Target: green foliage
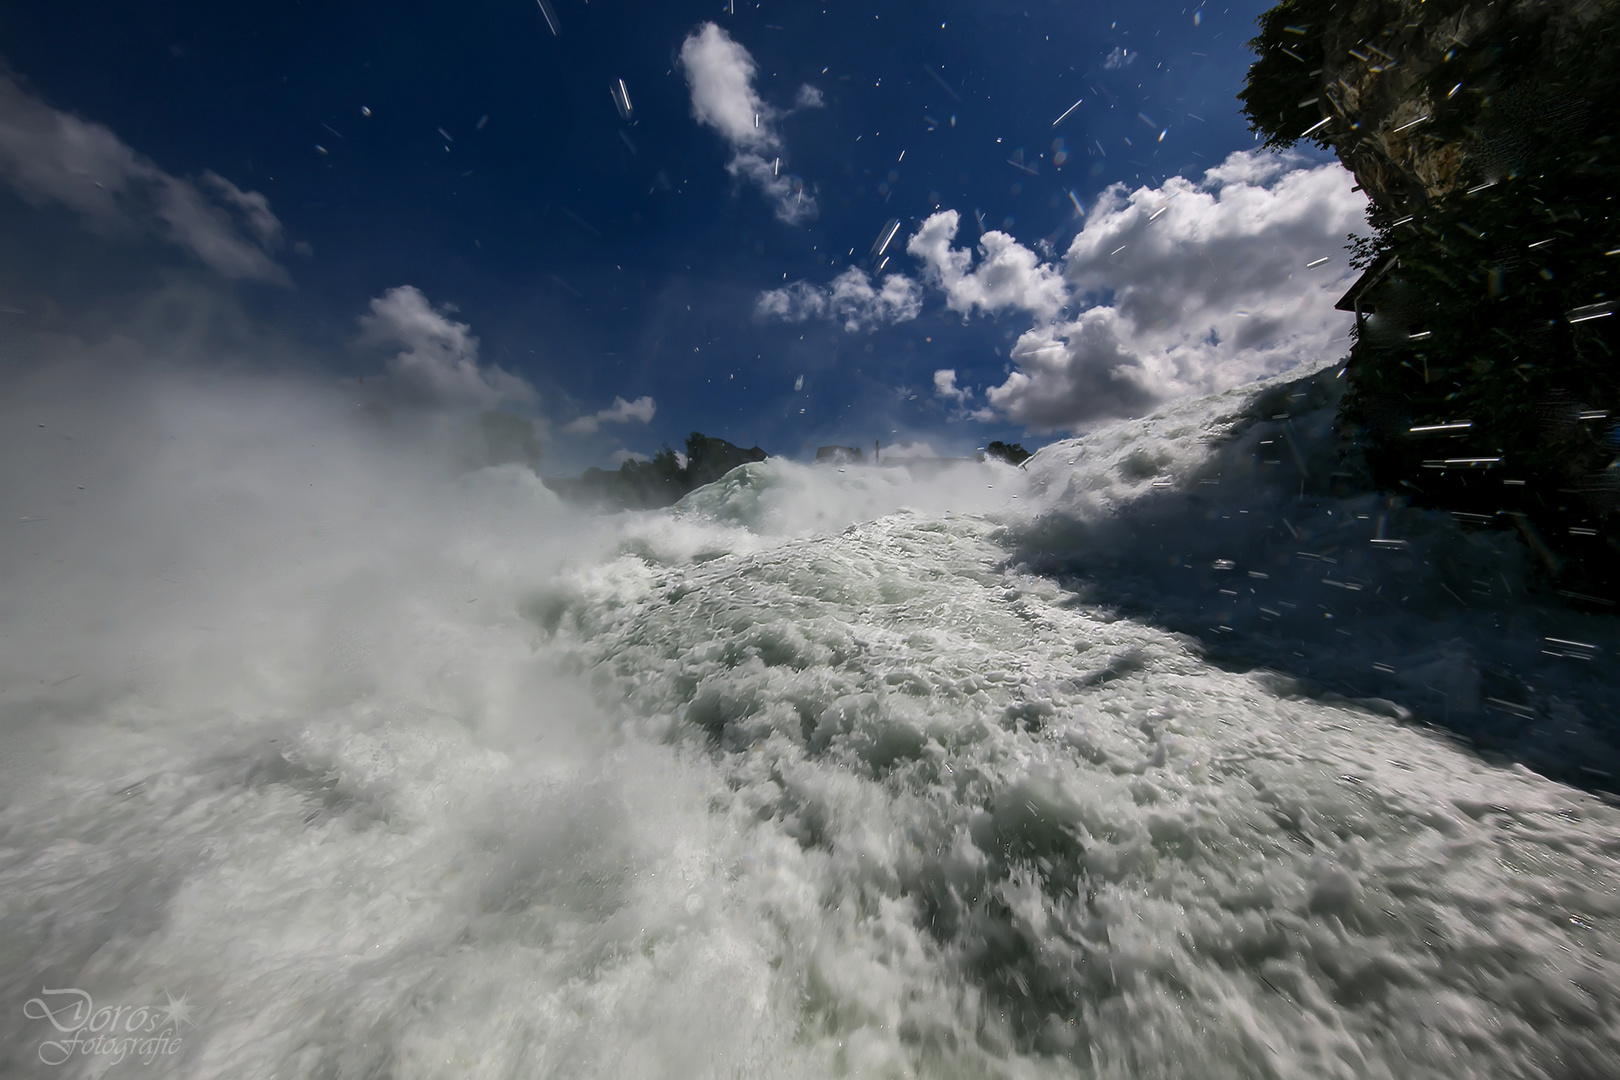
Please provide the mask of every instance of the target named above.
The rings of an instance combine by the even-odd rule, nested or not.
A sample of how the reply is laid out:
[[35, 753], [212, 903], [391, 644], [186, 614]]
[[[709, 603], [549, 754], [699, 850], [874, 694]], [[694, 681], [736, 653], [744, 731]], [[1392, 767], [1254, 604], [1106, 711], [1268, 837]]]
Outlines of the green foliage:
[[1304, 111], [1299, 103], [1316, 95], [1323, 61], [1322, 30], [1329, 19], [1335, 18], [1330, 0], [1285, 0], [1257, 18], [1262, 33], [1247, 43], [1259, 56], [1238, 96], [1251, 131], [1264, 135], [1263, 146], [1281, 150], [1295, 145], [1303, 131], [1319, 120], [1319, 110]]
[[1014, 465], [1020, 465], [1034, 455], [1018, 443], [1008, 444], [999, 440], [990, 442], [986, 448], [987, 455], [995, 457]]
[[1349, 263], [1353, 269], [1364, 270], [1379, 263], [1388, 252], [1388, 245], [1386, 241], [1387, 232], [1383, 230], [1376, 230], [1370, 235], [1365, 236], [1354, 234], [1347, 234], [1348, 246], [1351, 252]]
[[767, 455], [756, 447], [745, 450], [724, 440], [693, 431], [685, 442], [685, 466], [676, 451], [666, 445], [648, 461], [626, 460], [615, 473], [591, 467], [578, 480], [550, 479], [547, 484], [566, 496], [588, 502], [624, 508], [654, 508], [672, 505], [695, 488], [718, 479], [737, 466], [748, 462], [764, 460]]
[[[1383, 43], [1366, 55], [1376, 61], [1379, 48], [1404, 54], [1424, 36], [1423, 30], [1472, 5], [1466, 0], [1422, 0], [1418, 3], [1380, 2], [1351, 3], [1346, 0], [1286, 0], [1257, 17], [1261, 33], [1246, 44], [1258, 55], [1239, 94], [1250, 130], [1264, 135], [1264, 148], [1289, 149], [1322, 118], [1335, 118], [1311, 134], [1310, 140], [1323, 150], [1334, 145], [1341, 153], [1355, 141], [1355, 118], [1342, 118], [1327, 100], [1333, 72], [1343, 69], [1349, 58], [1348, 48], [1340, 54], [1339, 47]], [[1446, 66], [1437, 80], [1466, 69], [1468, 65]], [[1432, 100], [1441, 100], [1451, 84], [1446, 84]], [[1324, 53], [1329, 41], [1336, 43], [1333, 56]]]

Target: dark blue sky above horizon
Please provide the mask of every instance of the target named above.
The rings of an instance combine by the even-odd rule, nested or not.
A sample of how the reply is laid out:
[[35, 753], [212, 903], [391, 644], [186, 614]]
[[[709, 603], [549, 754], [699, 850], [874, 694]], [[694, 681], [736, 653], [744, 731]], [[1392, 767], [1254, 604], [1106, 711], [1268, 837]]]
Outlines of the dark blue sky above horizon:
[[[755, 317], [760, 292], [800, 280], [822, 285], [865, 255], [888, 218], [902, 222], [889, 271], [918, 272], [903, 243], [937, 209], [961, 212], [960, 245], [977, 240], [976, 216], [1048, 258], [1062, 257], [1099, 193], [1112, 183], [1154, 187], [1176, 173], [1195, 180], [1230, 153], [1254, 146], [1236, 102], [1263, 3], [1199, 5], [1180, 0], [1108, 5], [1057, 3], [682, 3], [552, 0], [561, 33], [554, 35], [534, 0], [464, 4], [111, 2], [78, 0], [0, 10], [0, 52], [23, 87], [55, 109], [104, 126], [167, 173], [193, 178], [209, 170], [266, 197], [288, 240], [276, 256], [294, 287], [235, 282], [245, 307], [295, 337], [341, 376], [376, 370], [379, 355], [352, 347], [369, 300], [406, 283], [471, 327], [483, 358], [531, 382], [539, 395], [530, 409], [556, 428], [622, 398], [657, 400], [650, 423], [602, 424], [568, 464], [603, 463], [615, 448], [648, 453], [696, 429], [795, 457], [824, 442], [924, 439], [939, 452], [962, 452], [994, 438], [1045, 440], [1008, 416], [966, 421], [934, 392], [933, 371], [954, 368], [959, 385], [985, 387], [1007, 378], [1010, 346], [1031, 320], [1017, 311], [965, 317], [929, 293], [918, 318], [852, 333], [833, 321], [782, 322]], [[757, 188], [727, 175], [727, 141], [696, 120], [679, 56], [684, 39], [711, 20], [754, 58], [758, 96], [777, 111], [783, 173], [799, 176], [819, 208], [813, 219], [787, 225]], [[71, 217], [0, 193], [0, 222], [12, 260], [37, 258], [39, 286], [70, 304], [136, 286], [141, 260], [93, 273], [43, 253], [50, 230], [72, 231]], [[824, 107], [792, 110], [802, 84], [821, 90]], [[623, 121], [608, 90], [620, 78], [634, 109]]]

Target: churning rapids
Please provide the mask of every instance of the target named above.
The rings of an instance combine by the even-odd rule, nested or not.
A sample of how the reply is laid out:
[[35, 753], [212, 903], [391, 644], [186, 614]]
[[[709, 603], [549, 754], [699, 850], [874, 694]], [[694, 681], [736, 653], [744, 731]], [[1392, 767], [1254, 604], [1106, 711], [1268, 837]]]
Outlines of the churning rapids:
[[[814, 468], [777, 460], [743, 467], [668, 511], [597, 518], [566, 508], [521, 467], [452, 468], [454, 428], [426, 417], [381, 419], [314, 389], [173, 376], [68, 400], [44, 380], [4, 405], [0, 727], [0, 1071], [8, 1075], [317, 1078], [1223, 1077], [1610, 1077], [1620, 1058], [1620, 813], [1613, 808], [1616, 622], [1542, 602], [1522, 544], [1359, 489], [1332, 453], [1336, 367], [1199, 400], [1045, 448], [1024, 469], [968, 462], [927, 477], [901, 466]], [[177, 1043], [113, 1063], [105, 1045], [47, 1062], [72, 1023], [68, 987], [104, 1006], [184, 1003]]]

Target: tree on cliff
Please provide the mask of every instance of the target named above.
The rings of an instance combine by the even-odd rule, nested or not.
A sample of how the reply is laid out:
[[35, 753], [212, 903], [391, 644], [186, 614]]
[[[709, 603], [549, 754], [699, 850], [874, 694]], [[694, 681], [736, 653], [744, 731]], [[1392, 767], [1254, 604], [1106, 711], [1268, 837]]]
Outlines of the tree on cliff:
[[1034, 455], [1018, 443], [1008, 444], [999, 440], [990, 442], [986, 448], [986, 454], [1014, 465], [1020, 465]]
[[591, 467], [578, 479], [551, 478], [545, 481], [548, 487], [573, 500], [621, 509], [653, 509], [672, 505], [697, 488], [719, 479], [740, 465], [765, 460], [768, 456], [760, 447], [740, 448], [723, 439], [692, 432], [685, 442], [684, 459], [667, 445], [649, 461], [626, 460], [616, 472]]

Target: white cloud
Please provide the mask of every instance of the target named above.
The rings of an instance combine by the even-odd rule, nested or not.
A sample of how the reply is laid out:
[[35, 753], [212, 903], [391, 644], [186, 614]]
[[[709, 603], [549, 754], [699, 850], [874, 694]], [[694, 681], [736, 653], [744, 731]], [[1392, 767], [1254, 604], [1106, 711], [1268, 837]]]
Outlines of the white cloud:
[[361, 344], [404, 347], [387, 362], [389, 374], [410, 391], [437, 404], [489, 408], [503, 401], [526, 401], [534, 399], [534, 389], [522, 379], [497, 367], [481, 367], [478, 362], [478, 339], [470, 333], [469, 325], [449, 319], [455, 309], [448, 305], [435, 309], [417, 288], [407, 285], [388, 290], [383, 296], [370, 300], [370, 313], [361, 317]]
[[[924, 265], [924, 283], [942, 291], [950, 308], [965, 315], [1023, 309], [1042, 321], [1019, 338], [1009, 355], [1014, 366], [1004, 382], [983, 392], [988, 405], [968, 411], [970, 390], [956, 385], [954, 369], [935, 372], [934, 393], [957, 407], [956, 418], [991, 419], [996, 411], [1037, 431], [1070, 430], [1094, 420], [1146, 413], [1164, 401], [1185, 394], [1215, 392], [1283, 372], [1305, 361], [1330, 358], [1347, 346], [1351, 317], [1333, 308], [1351, 276], [1343, 250], [1346, 233], [1365, 233], [1365, 197], [1352, 191], [1353, 177], [1338, 164], [1311, 165], [1299, 155], [1241, 150], [1207, 172], [1200, 182], [1173, 176], [1159, 189], [1112, 186], [1100, 196], [1061, 265], [1049, 263], [1002, 232], [987, 232], [975, 251], [952, 246], [961, 219], [954, 210], [931, 214], [906, 247]], [[847, 330], [917, 317], [922, 298], [915, 282], [893, 274], [879, 293], [863, 271], [850, 267], [824, 288], [801, 281], [760, 295], [757, 313], [796, 322], [818, 317], [843, 320]], [[1325, 256], [1331, 261], [1317, 268], [1305, 265]]]
[[801, 322], [811, 318], [824, 318], [840, 321], [848, 332], [915, 319], [921, 310], [921, 289], [915, 281], [903, 275], [891, 274], [884, 279], [881, 289], [875, 288], [866, 272], [856, 267], [848, 267], [825, 288], [801, 281], [761, 294], [755, 312], [762, 317], [775, 317], [791, 322]]
[[783, 287], [762, 292], [756, 303], [756, 316], [763, 318], [776, 318], [795, 323], [826, 315], [828, 290], [801, 280]]
[[[753, 182], [774, 205], [777, 217], [790, 225], [817, 215], [817, 207], [813, 196], [805, 192], [802, 180], [781, 174], [780, 160], [782, 141], [773, 124], [779, 114], [762, 100], [752, 84], [757, 68], [748, 51], [712, 22], [704, 24], [685, 39], [678, 58], [690, 90], [694, 118], [721, 134], [732, 148], [733, 157], [727, 168], [732, 176]], [[819, 92], [808, 86], [800, 87], [800, 107], [811, 107], [810, 96], [819, 104]]]
[[933, 379], [936, 395], [946, 400], [951, 401], [959, 405], [965, 403], [972, 393], [971, 388], [957, 388], [956, 383], [957, 376], [955, 369], [943, 369], [934, 371]]
[[782, 175], [775, 159], [768, 161], [752, 152], [736, 153], [726, 167], [732, 177], [745, 178], [754, 183], [775, 206], [775, 215], [789, 225], [818, 216], [818, 207], [813, 196], [805, 194], [802, 180], [795, 176]]
[[[1036, 254], [1003, 232], [987, 232], [981, 240], [977, 267], [972, 249], [950, 247], [959, 226], [959, 214], [953, 210], [932, 214], [907, 244], [907, 251], [923, 263], [925, 281], [946, 293], [947, 307], [967, 315], [978, 309], [994, 314], [1009, 308], [1027, 310], [1043, 319], [1053, 317], [1068, 300], [1068, 291], [1059, 268], [1042, 262]], [[818, 317], [840, 320], [851, 333], [866, 327], [912, 320], [921, 312], [922, 290], [914, 279], [896, 273], [885, 278], [881, 290], [875, 289], [866, 271], [850, 266], [823, 288], [801, 281], [761, 294], [756, 309], [758, 315], [796, 322]]]
[[649, 424], [656, 412], [656, 403], [651, 396], [643, 396], [632, 402], [616, 396], [611, 407], [601, 410], [594, 414], [580, 417], [564, 426], [562, 430], [567, 433], [590, 434], [596, 432], [603, 423], [627, 423], [633, 421]]
[[31, 205], [59, 204], [78, 214], [89, 228], [107, 235], [129, 237], [152, 235], [185, 249], [223, 277], [291, 284], [285, 270], [268, 255], [281, 241], [281, 226], [261, 193], [243, 191], [214, 172], [203, 172], [201, 188], [187, 180], [172, 176], [122, 142], [110, 129], [51, 108], [0, 70], [0, 179]]
[[1135, 61], [1137, 54], [1130, 54], [1128, 50], [1121, 47], [1116, 46], [1106, 58], [1103, 65], [1105, 69], [1117, 69], [1127, 66]]
[[613, 453], [609, 459], [611, 464], [616, 467], [623, 465], [626, 461], [645, 462], [650, 460], [649, 455], [622, 448]]
[[688, 36], [682, 46], [679, 58], [691, 92], [693, 114], [698, 121], [715, 129], [735, 147], [763, 152], [776, 149], [780, 144], [771, 122], [776, 114], [758, 95], [753, 85], [756, 66], [749, 52], [711, 21]]
[[[1070, 320], [1029, 330], [1009, 354], [1016, 368], [1001, 385], [986, 391], [990, 403], [1016, 421], [1040, 431], [1066, 430], [1100, 418], [1142, 414], [1168, 399], [1186, 394], [1218, 392], [1345, 349], [1351, 316], [1333, 309], [1350, 276], [1343, 251], [1346, 233], [1365, 233], [1365, 196], [1352, 192], [1353, 177], [1337, 163], [1309, 167], [1301, 157], [1242, 150], [1207, 172], [1200, 183], [1174, 176], [1157, 190], [1114, 185], [1102, 194], [1066, 255], [1066, 276], [1077, 304], [1091, 304]], [[1324, 256], [1333, 261], [1309, 270], [1305, 264]]]
[[1002, 231], [986, 232], [979, 243], [980, 260], [975, 268], [972, 249], [951, 247], [959, 225], [959, 215], [953, 209], [932, 214], [907, 244], [907, 251], [924, 263], [926, 280], [946, 293], [948, 307], [965, 315], [977, 308], [993, 314], [1008, 308], [1021, 308], [1044, 320], [1055, 316], [1069, 298], [1059, 269], [1042, 262], [1036, 254]]
[[974, 392], [970, 387], [957, 387], [956, 382], [956, 373], [954, 369], [935, 370], [933, 379], [936, 396], [955, 405], [956, 411], [951, 418], [956, 419], [966, 418], [981, 421], [989, 421], [997, 418], [994, 408], [984, 407], [970, 409], [969, 404]]
[[1143, 414], [1161, 398], [1150, 385], [1152, 375], [1144, 369], [1144, 358], [1136, 354], [1123, 339], [1131, 337], [1114, 308], [1100, 307], [1084, 313], [1071, 323], [1031, 330], [1021, 336], [1009, 355], [1016, 367], [1004, 383], [985, 391], [989, 402], [1013, 420], [1040, 432], [1067, 429], [1091, 419]]
[[264, 249], [273, 250], [280, 246], [282, 239], [282, 225], [270, 209], [268, 198], [258, 191], [244, 192], [229, 180], [210, 170], [205, 170], [201, 176], [205, 184], [213, 189], [222, 200], [234, 207], [244, 215], [247, 227]]
[[795, 103], [797, 107], [802, 109], [815, 108], [820, 108], [824, 106], [824, 96], [821, 90], [809, 84], [802, 84], [798, 92]]

